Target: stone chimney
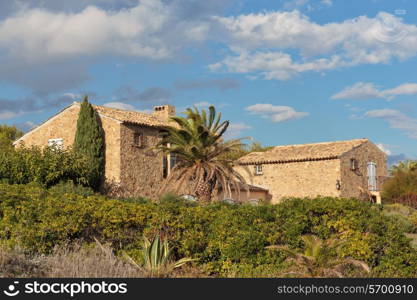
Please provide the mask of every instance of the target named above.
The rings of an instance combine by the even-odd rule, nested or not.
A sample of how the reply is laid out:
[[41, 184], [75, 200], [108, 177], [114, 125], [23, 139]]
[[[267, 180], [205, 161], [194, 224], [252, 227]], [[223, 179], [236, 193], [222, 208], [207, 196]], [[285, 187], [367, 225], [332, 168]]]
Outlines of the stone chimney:
[[163, 105], [161, 106], [154, 106], [154, 108], [153, 115], [161, 120], [165, 121], [169, 121], [169, 119], [171, 116], [175, 116], [176, 113], [175, 106], [169, 105]]

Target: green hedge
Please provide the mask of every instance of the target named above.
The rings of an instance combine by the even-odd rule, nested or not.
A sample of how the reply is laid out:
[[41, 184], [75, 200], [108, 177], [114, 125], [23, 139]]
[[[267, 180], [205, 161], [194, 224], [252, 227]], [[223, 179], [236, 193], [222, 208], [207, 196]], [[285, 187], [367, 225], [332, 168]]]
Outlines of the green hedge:
[[62, 181], [66, 181], [71, 180], [76, 183], [86, 185], [88, 184], [87, 177], [88, 174], [87, 161], [84, 157], [77, 155], [72, 150], [65, 150], [49, 148], [42, 149], [35, 147], [30, 148], [25, 148], [13, 149], [15, 148], [0, 149], [0, 181], [6, 182], [10, 184], [25, 184], [33, 182], [40, 184], [46, 187], [50, 187]]
[[132, 256], [138, 255], [143, 234], [151, 238], [158, 232], [169, 239], [177, 257], [189, 256], [198, 259], [198, 264], [207, 272], [223, 276], [240, 276], [247, 277], [279, 275], [289, 265], [282, 253], [265, 250], [265, 246], [273, 244], [287, 244], [297, 248], [302, 246], [300, 235], [311, 233], [323, 238], [327, 238], [336, 233], [343, 235], [347, 241], [338, 254], [343, 257], [351, 257], [365, 261], [374, 268], [372, 276], [393, 277], [417, 277], [417, 253], [403, 233], [402, 227], [397, 224], [394, 218], [383, 214], [382, 207], [351, 199], [320, 198], [314, 199], [289, 199], [280, 204], [260, 206], [217, 204], [202, 206], [181, 201], [173, 197], [166, 197], [157, 204], [142, 199], [125, 201], [108, 199], [97, 195], [87, 196], [50, 192], [33, 185], [0, 185], [0, 239], [11, 246], [18, 245], [31, 252], [48, 253], [56, 245], [80, 239], [91, 242], [95, 237], [102, 241], [111, 242], [115, 250], [124, 250]]

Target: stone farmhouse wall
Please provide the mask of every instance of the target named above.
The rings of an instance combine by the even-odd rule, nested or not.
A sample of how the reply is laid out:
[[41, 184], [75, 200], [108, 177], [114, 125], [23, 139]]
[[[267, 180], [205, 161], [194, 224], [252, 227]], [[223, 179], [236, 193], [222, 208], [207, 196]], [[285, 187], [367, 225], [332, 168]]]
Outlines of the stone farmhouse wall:
[[[62, 138], [64, 148], [72, 147], [75, 138], [76, 128], [80, 106], [78, 105], [72, 105], [61, 112], [27, 134], [20, 140], [16, 146], [19, 147], [25, 145], [29, 147], [33, 146], [46, 147], [49, 139], [53, 139]], [[106, 180], [111, 181], [119, 182], [121, 178], [120, 173], [120, 166], [121, 162], [120, 155], [120, 122], [111, 118], [104, 116], [100, 116], [100, 120], [105, 134], [105, 174]]]
[[[388, 175], [386, 156], [377, 146], [370, 142], [367, 142], [343, 154], [340, 159], [341, 165], [341, 197], [354, 197], [361, 198], [365, 196], [361, 190], [367, 190], [368, 186], [367, 162], [372, 162], [376, 163], [377, 185], [377, 189], [380, 190], [384, 179]], [[351, 159], [355, 159], [358, 163], [358, 170], [351, 170]]]
[[247, 183], [260, 186], [267, 188], [272, 196], [271, 202], [275, 203], [279, 202], [281, 198], [290, 197], [315, 197], [320, 195], [331, 196], [340, 196], [340, 191], [336, 189], [336, 183], [340, 178], [340, 162], [338, 159], [326, 160], [299, 162], [264, 164], [262, 165], [263, 175], [255, 175], [255, 165], [241, 165], [234, 168], [246, 179]]
[[[153, 199], [157, 197], [158, 192], [162, 186], [164, 180], [163, 175], [163, 154], [152, 149], [161, 140], [158, 136], [159, 132], [159, 128], [148, 127], [131, 124], [122, 124], [120, 133], [121, 135], [121, 172], [121, 184], [124, 196], [138, 196], [147, 197]], [[143, 147], [137, 147], [134, 143], [134, 133], [139, 133], [143, 135]]]

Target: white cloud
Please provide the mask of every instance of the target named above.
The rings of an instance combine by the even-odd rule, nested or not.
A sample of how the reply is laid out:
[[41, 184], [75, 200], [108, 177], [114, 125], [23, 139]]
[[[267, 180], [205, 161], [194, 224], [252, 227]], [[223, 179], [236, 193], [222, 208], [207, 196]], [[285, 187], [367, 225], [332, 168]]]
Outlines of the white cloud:
[[298, 112], [293, 108], [289, 106], [280, 106], [269, 104], [261, 104], [259, 103], [246, 107], [246, 111], [250, 112], [250, 113], [255, 115], [259, 115], [264, 118], [266, 118], [273, 122], [281, 122], [298, 119], [302, 118], [310, 114], [306, 112]]
[[387, 121], [389, 125], [393, 128], [398, 129], [406, 133], [410, 138], [417, 139], [417, 119], [412, 118], [401, 112], [396, 110], [390, 109], [379, 109], [377, 110], [373, 110], [366, 112], [365, 117], [378, 118]]
[[377, 143], [376, 146], [387, 155], [391, 155], [392, 154], [391, 150], [387, 148], [387, 145], [381, 143]]
[[[169, 57], [177, 45], [165, 42], [164, 37], [161, 31], [173, 19], [171, 13], [166, 5], [157, 0], [144, 0], [134, 7], [117, 11], [107, 11], [94, 6], [90, 6], [77, 13], [52, 12], [44, 9], [35, 9], [25, 10], [0, 22], [0, 47], [5, 50], [12, 56], [17, 56], [28, 61], [49, 60], [59, 59], [82, 55], [112, 54], [157, 59]], [[196, 26], [191, 34], [188, 29], [181, 32], [183, 40], [187, 37], [194, 40], [195, 32], [201, 26]], [[196, 38], [201, 39], [201, 35]]]
[[374, 83], [357, 82], [351, 86], [345, 87], [342, 91], [335, 94], [330, 99], [375, 99], [379, 98], [384, 99], [393, 99], [397, 96], [404, 95], [413, 95], [417, 94], [417, 83], [405, 83], [391, 89], [380, 90]]
[[357, 82], [351, 86], [346, 87], [342, 91], [331, 96], [331, 99], [359, 99], [380, 98], [384, 98], [385, 96], [378, 89], [373, 83]]
[[[265, 79], [273, 79], [284, 80], [292, 77], [297, 74], [310, 71], [322, 71], [345, 67], [350, 67], [362, 64], [376, 64], [387, 63], [394, 59], [404, 60], [417, 54], [417, 26], [403, 23], [401, 19], [381, 11], [374, 19], [364, 16], [335, 23], [319, 24], [312, 21], [298, 11], [284, 12], [277, 12], [267, 12], [229, 17], [219, 17], [215, 18], [223, 27], [226, 42], [233, 54], [220, 61], [211, 65], [211, 69], [240, 73], [253, 73], [262, 75]], [[297, 59], [285, 51], [294, 50], [300, 54]]]
[[242, 122], [239, 122], [235, 123], [231, 123], [228, 128], [225, 134], [226, 137], [231, 138], [238, 137], [242, 135], [243, 131], [251, 129], [252, 127]]
[[[180, 15], [180, 9], [171, 2], [159, 0], [142, 0], [122, 8], [108, 9], [91, 5], [79, 10], [53, 10], [48, 6], [41, 8], [27, 7], [17, 11], [0, 20], [0, 80], [32, 88], [37, 91], [60, 91], [77, 86], [89, 79], [88, 68], [99, 59], [109, 55], [113, 57], [156, 60], [173, 59], [180, 50], [187, 46], [199, 44], [204, 40], [209, 29], [207, 18], [193, 18]], [[91, 3], [97, 5], [97, 1]]]
[[417, 94], [417, 83], [405, 83], [394, 88], [383, 91], [383, 94], [389, 96], [408, 95], [413, 95]]
[[137, 110], [132, 105], [121, 102], [111, 102], [103, 104], [103, 106], [113, 108], [125, 110]]

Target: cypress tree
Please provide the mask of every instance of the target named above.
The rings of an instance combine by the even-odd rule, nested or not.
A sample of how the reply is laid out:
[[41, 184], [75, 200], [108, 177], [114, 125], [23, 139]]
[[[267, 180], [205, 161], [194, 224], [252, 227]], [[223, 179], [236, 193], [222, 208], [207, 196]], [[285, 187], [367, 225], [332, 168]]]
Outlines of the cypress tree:
[[88, 181], [88, 185], [97, 191], [99, 189], [104, 177], [104, 134], [98, 114], [88, 101], [88, 96], [85, 96], [80, 108], [77, 124], [77, 129], [74, 142], [74, 150], [77, 154], [82, 155], [88, 160], [89, 172]]

